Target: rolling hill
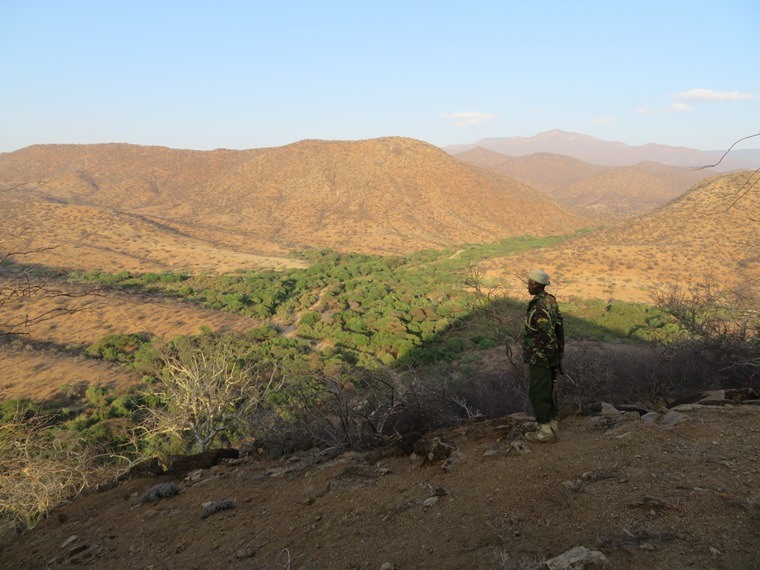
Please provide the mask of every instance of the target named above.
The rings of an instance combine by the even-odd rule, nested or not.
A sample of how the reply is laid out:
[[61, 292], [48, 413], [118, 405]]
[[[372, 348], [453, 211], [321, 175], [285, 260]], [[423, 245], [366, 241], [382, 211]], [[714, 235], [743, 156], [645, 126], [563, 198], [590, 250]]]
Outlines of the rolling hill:
[[607, 171], [610, 167], [592, 164], [564, 155], [549, 153], [536, 153], [519, 157], [509, 156], [479, 147], [453, 156], [464, 162], [491, 169], [516, 179], [550, 196], [584, 179]]
[[643, 162], [636, 165], [613, 168], [582, 179], [565, 188], [557, 191], [551, 195], [558, 202], [576, 207], [600, 220], [613, 220], [641, 215], [667, 203], [686, 192], [700, 181], [715, 174], [705, 170], [697, 171], [650, 162]]
[[636, 301], [650, 301], [650, 290], [659, 286], [680, 284], [686, 286], [712, 278], [726, 285], [752, 284], [760, 278], [760, 226], [757, 215], [760, 210], [760, 193], [756, 191], [757, 172], [743, 171], [710, 179], [666, 205], [648, 214], [632, 220], [625, 220], [603, 230], [541, 250], [486, 262], [487, 269], [495, 275], [524, 275], [532, 267], [542, 267], [554, 277], [555, 285], [563, 296], [573, 295]]
[[561, 204], [572, 207], [602, 223], [643, 214], [670, 201], [688, 190], [701, 180], [715, 175], [709, 170], [696, 170], [650, 162], [643, 162], [635, 165], [614, 167], [592, 164], [567, 156], [549, 153], [537, 153], [519, 157], [509, 157], [480, 147], [454, 156], [460, 160], [499, 172], [526, 184], [536, 189]]
[[[40, 145], [0, 156], [0, 184], [6, 189], [27, 181], [33, 182], [3, 193], [3, 222], [34, 242], [34, 249], [56, 246], [60, 264], [89, 268], [132, 265], [135, 257], [151, 266], [218, 270], [220, 266], [257, 264], [253, 256], [276, 256], [307, 247], [323, 247], [371, 253], [398, 253], [465, 242], [493, 241], [511, 235], [558, 235], [590, 225], [589, 219], [563, 208], [527, 186], [502, 175], [463, 164], [432, 145], [411, 139], [386, 138], [351, 142], [305, 141], [282, 147], [244, 151], [189, 151], [126, 145]], [[227, 251], [215, 258], [208, 249]]]

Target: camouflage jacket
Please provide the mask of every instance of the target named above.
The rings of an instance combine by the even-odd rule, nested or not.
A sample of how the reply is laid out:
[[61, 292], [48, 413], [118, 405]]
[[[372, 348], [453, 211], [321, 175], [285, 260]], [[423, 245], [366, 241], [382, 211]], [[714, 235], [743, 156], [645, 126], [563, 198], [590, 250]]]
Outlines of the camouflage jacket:
[[563, 320], [555, 297], [542, 290], [532, 298], [528, 306], [522, 343], [523, 361], [529, 364], [550, 367], [556, 367], [563, 356], [564, 350], [564, 337]]

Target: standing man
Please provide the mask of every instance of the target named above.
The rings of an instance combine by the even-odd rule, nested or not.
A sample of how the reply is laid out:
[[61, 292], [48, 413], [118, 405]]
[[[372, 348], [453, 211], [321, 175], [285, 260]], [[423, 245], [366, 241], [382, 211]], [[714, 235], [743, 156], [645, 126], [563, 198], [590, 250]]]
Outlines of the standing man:
[[564, 351], [564, 338], [563, 319], [554, 296], [544, 290], [550, 282], [548, 274], [542, 270], [534, 270], [528, 276], [528, 291], [533, 296], [528, 306], [522, 343], [523, 361], [529, 365], [530, 375], [529, 398], [535, 414], [538, 425], [538, 431], [526, 433], [525, 438], [530, 442], [555, 443], [558, 437], [558, 426], [557, 377], [560, 364]]

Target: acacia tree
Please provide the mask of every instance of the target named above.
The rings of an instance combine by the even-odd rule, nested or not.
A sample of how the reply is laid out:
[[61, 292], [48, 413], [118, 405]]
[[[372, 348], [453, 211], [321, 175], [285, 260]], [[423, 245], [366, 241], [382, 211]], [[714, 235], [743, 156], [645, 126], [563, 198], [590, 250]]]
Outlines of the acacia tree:
[[758, 283], [751, 281], [734, 288], [722, 287], [710, 280], [681, 287], [676, 285], [655, 290], [652, 294], [653, 303], [672, 319], [681, 330], [685, 340], [676, 346], [682, 349], [695, 348], [703, 358], [707, 358], [716, 364], [724, 375], [724, 379], [732, 383], [740, 382], [751, 386], [760, 387], [760, 293]]
[[268, 392], [276, 388], [275, 384], [276, 368], [266, 371], [258, 364], [238, 357], [231, 345], [210, 337], [203, 337], [199, 340], [181, 339], [158, 348], [158, 352], [161, 369], [158, 375], [158, 382], [152, 386], [151, 394], [160, 404], [146, 409], [149, 416], [147, 431], [151, 437], [163, 437], [170, 443], [179, 443], [183, 451], [205, 451], [221, 437], [231, 438], [244, 433], [254, 412], [261, 406]]
[[521, 315], [508, 309], [509, 297], [512, 289], [509, 283], [502, 279], [496, 279], [488, 278], [482, 268], [477, 265], [469, 265], [460, 271], [458, 276], [461, 287], [472, 295], [469, 305], [471, 310], [483, 312], [488, 315], [494, 326], [493, 332], [495, 340], [504, 344], [507, 358], [512, 365], [517, 366], [513, 352], [513, 345], [520, 339], [523, 321]]

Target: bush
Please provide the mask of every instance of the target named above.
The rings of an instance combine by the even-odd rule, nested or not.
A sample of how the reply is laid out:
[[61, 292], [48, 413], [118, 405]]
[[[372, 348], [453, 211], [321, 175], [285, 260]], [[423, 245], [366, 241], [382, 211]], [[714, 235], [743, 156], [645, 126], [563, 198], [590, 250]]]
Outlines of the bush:
[[760, 390], [760, 314], [757, 309], [760, 304], [760, 293], [756, 284], [751, 282], [743, 284], [740, 289], [721, 287], [710, 281], [692, 284], [685, 287], [673, 286], [653, 292], [653, 299], [662, 312], [669, 316], [682, 333], [682, 339], [669, 347], [672, 352], [684, 352], [692, 355], [690, 359], [698, 358], [705, 367], [716, 371], [719, 387], [728, 388], [752, 387]]
[[30, 399], [25, 398], [17, 399], [0, 402], [0, 422], [4, 422], [14, 420], [27, 420], [32, 418], [41, 412], [41, 406], [36, 402]]
[[92, 344], [87, 350], [87, 354], [93, 357], [115, 362], [130, 363], [133, 361], [136, 354], [142, 346], [150, 342], [150, 336], [145, 333], [134, 333], [130, 334], [109, 334]]
[[47, 512], [81, 492], [86, 486], [103, 475], [93, 463], [93, 457], [81, 439], [74, 437], [68, 432], [49, 429], [47, 420], [40, 416], [30, 419], [18, 416], [0, 424], [0, 535], [7, 539], [11, 534], [30, 528]]
[[260, 366], [258, 362], [241, 358], [236, 347], [223, 340], [205, 336], [197, 339], [179, 338], [158, 350], [163, 367], [156, 383], [149, 387], [150, 395], [161, 404], [149, 409], [149, 430], [155, 442], [163, 439], [173, 447], [184, 448], [184, 452], [205, 451], [219, 437], [230, 439], [243, 433], [250, 415], [254, 413], [269, 390], [273, 388], [274, 373], [266, 373], [266, 367]]

